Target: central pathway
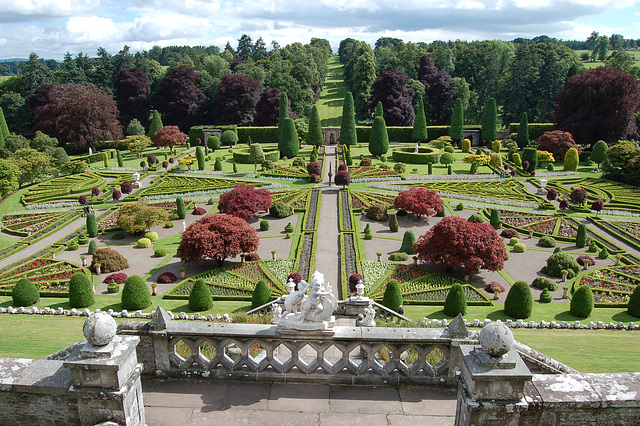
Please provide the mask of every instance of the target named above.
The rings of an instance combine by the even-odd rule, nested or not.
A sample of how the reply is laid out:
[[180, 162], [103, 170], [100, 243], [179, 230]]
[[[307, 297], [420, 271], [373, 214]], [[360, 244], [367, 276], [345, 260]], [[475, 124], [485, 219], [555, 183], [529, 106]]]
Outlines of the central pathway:
[[338, 188], [332, 182], [330, 187], [329, 172], [329, 165], [331, 165], [331, 171], [335, 176], [336, 162], [336, 146], [325, 146], [325, 158], [324, 171], [325, 175], [322, 182], [316, 185], [322, 192], [317, 236], [316, 263], [315, 269], [324, 274], [325, 279], [325, 283], [331, 283], [333, 292], [337, 299], [341, 299], [339, 286], [340, 268], [340, 253], [338, 219]]

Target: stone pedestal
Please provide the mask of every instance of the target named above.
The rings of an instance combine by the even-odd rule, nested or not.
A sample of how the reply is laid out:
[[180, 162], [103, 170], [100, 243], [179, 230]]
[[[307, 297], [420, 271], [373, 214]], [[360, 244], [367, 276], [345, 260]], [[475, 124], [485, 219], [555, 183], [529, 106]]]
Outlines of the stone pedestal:
[[[140, 377], [142, 370], [142, 365], [137, 363], [136, 347], [141, 339], [137, 336], [111, 336], [106, 344], [98, 346], [88, 342], [78, 346], [63, 363], [63, 367], [67, 368], [71, 375], [71, 385], [69, 392], [78, 394], [78, 413], [82, 424], [95, 424], [107, 421], [113, 421], [120, 424], [133, 425], [145, 425], [145, 417]], [[97, 326], [92, 328], [93, 334], [88, 331], [89, 327], [85, 323], [85, 336], [94, 343], [98, 343], [103, 336], [96, 336], [101, 332], [99, 321]]]
[[[513, 342], [512, 334], [510, 342], [502, 335], [497, 335], [496, 330], [492, 330], [493, 335], [483, 338], [481, 331], [480, 339], [482, 346], [476, 345], [460, 345], [460, 354], [462, 358], [461, 369], [461, 374], [458, 379], [458, 396], [456, 418], [456, 425], [477, 425], [481, 424], [504, 425], [519, 425], [520, 412], [526, 410], [527, 404], [523, 399], [525, 384], [531, 381], [532, 375], [516, 350], [512, 348]], [[501, 328], [506, 326], [495, 324], [498, 332], [504, 332]]]
[[352, 297], [343, 302], [343, 306], [345, 307], [345, 311], [344, 315], [351, 317], [356, 317], [361, 314], [364, 315], [364, 310], [369, 306], [370, 300], [368, 297]]

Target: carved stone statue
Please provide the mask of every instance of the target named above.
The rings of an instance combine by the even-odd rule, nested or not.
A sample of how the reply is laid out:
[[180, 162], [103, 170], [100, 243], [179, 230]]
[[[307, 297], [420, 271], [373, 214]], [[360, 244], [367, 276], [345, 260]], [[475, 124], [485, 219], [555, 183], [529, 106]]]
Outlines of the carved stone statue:
[[274, 324], [278, 324], [282, 316], [282, 308], [279, 303], [275, 303], [272, 305], [272, 309], [273, 317], [271, 323]]
[[375, 316], [376, 312], [375, 311], [372, 303], [370, 302], [368, 306], [364, 309], [364, 317], [363, 319], [358, 321], [356, 325], [358, 326], [371, 327], [375, 327], [376, 325], [375, 320]]
[[[331, 291], [331, 285], [329, 284], [325, 287], [323, 274], [316, 271], [312, 276], [311, 285], [302, 279], [298, 285], [299, 290], [293, 292], [285, 298], [285, 310], [279, 322], [280, 329], [308, 330], [306, 331], [321, 330], [326, 330], [335, 326], [335, 320], [332, 314], [337, 306], [337, 301]], [[305, 298], [308, 289], [311, 288], [310, 294]]]

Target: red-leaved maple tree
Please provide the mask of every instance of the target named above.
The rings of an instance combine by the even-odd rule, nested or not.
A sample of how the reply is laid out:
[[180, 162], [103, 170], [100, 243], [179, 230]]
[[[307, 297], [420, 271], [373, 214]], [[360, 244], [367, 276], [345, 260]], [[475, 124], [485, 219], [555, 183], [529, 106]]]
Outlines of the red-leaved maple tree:
[[253, 185], [238, 184], [234, 189], [221, 195], [218, 207], [220, 212], [235, 216], [243, 219], [247, 219], [254, 216], [257, 211], [264, 210], [268, 210], [271, 206], [271, 195], [266, 189], [258, 189]]
[[197, 263], [207, 258], [215, 260], [219, 266], [223, 266], [225, 259], [234, 257], [239, 254], [253, 252], [258, 249], [259, 241], [256, 230], [243, 219], [229, 215], [214, 214], [206, 216], [198, 220], [188, 227], [183, 234], [177, 251], [177, 255], [183, 263]]
[[186, 144], [187, 142], [188, 136], [182, 132], [180, 130], [177, 126], [165, 126], [157, 132], [155, 134], [153, 137], [154, 144], [158, 147], [163, 147], [167, 146], [171, 148], [175, 145]]
[[502, 269], [507, 256], [506, 250], [503, 242], [493, 227], [486, 223], [473, 223], [463, 218], [457, 217], [445, 217], [425, 234], [420, 237], [413, 247], [419, 260], [443, 266], [449, 269], [463, 267], [468, 275], [476, 273], [481, 269], [496, 271]]
[[398, 209], [402, 209], [417, 215], [418, 219], [420, 219], [422, 215], [430, 216], [442, 212], [443, 201], [435, 190], [429, 190], [425, 188], [414, 187], [400, 192], [394, 201], [394, 206]]

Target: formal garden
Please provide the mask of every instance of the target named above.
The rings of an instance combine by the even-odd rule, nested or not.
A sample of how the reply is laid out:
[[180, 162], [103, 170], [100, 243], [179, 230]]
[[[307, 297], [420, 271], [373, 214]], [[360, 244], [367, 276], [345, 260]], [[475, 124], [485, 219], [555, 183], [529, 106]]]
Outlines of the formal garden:
[[[449, 113], [420, 100], [383, 106], [384, 90], [409, 79], [387, 70], [371, 83], [371, 103], [364, 105], [361, 93], [348, 92], [357, 76], [343, 77], [343, 71], [353, 72], [347, 48], [341, 55], [313, 59], [326, 80], [316, 104], [271, 88], [253, 96], [253, 123], [243, 118], [241, 108], [215, 111], [213, 116], [229, 125], [205, 125], [165, 106], [142, 125], [130, 110], [126, 136], [114, 129], [73, 141], [67, 133], [58, 140], [46, 134], [47, 115], [68, 116], [60, 110], [37, 109], [38, 130], [31, 139], [9, 132], [3, 115], [0, 170], [0, 311], [4, 325], [0, 341], [4, 356], [41, 357], [81, 339], [79, 322], [89, 309], [109, 312], [119, 320], [147, 318], [159, 305], [182, 320], [268, 323], [271, 317], [245, 313], [291, 291], [287, 284], [308, 280], [316, 269], [325, 274], [337, 299], [346, 300], [359, 292], [410, 318], [402, 326], [442, 326], [461, 313], [470, 325], [500, 320], [511, 324], [518, 339], [583, 371], [600, 371], [605, 359], [610, 371], [628, 371], [629, 360], [638, 361], [636, 324], [640, 319], [640, 202], [638, 184], [639, 147], [626, 139], [630, 129], [596, 137], [580, 127], [567, 133], [558, 123], [528, 123], [526, 113], [516, 115], [506, 104], [501, 118], [520, 122], [498, 124], [496, 100], [488, 97], [479, 115], [465, 121], [462, 99], [452, 100]], [[248, 84], [244, 76], [224, 77], [214, 105], [224, 105], [233, 85]], [[196, 77], [187, 68], [171, 67], [164, 80], [189, 81], [194, 91]], [[46, 93], [52, 104], [85, 89], [57, 87]], [[438, 71], [428, 54], [420, 57], [419, 81]], [[100, 110], [113, 99], [96, 92]], [[620, 79], [612, 70], [607, 76], [594, 69], [592, 77]], [[609, 350], [613, 338], [621, 351], [612, 357]], [[329, 130], [335, 144], [328, 144], [322, 132]], [[378, 326], [398, 326], [379, 319]]]

